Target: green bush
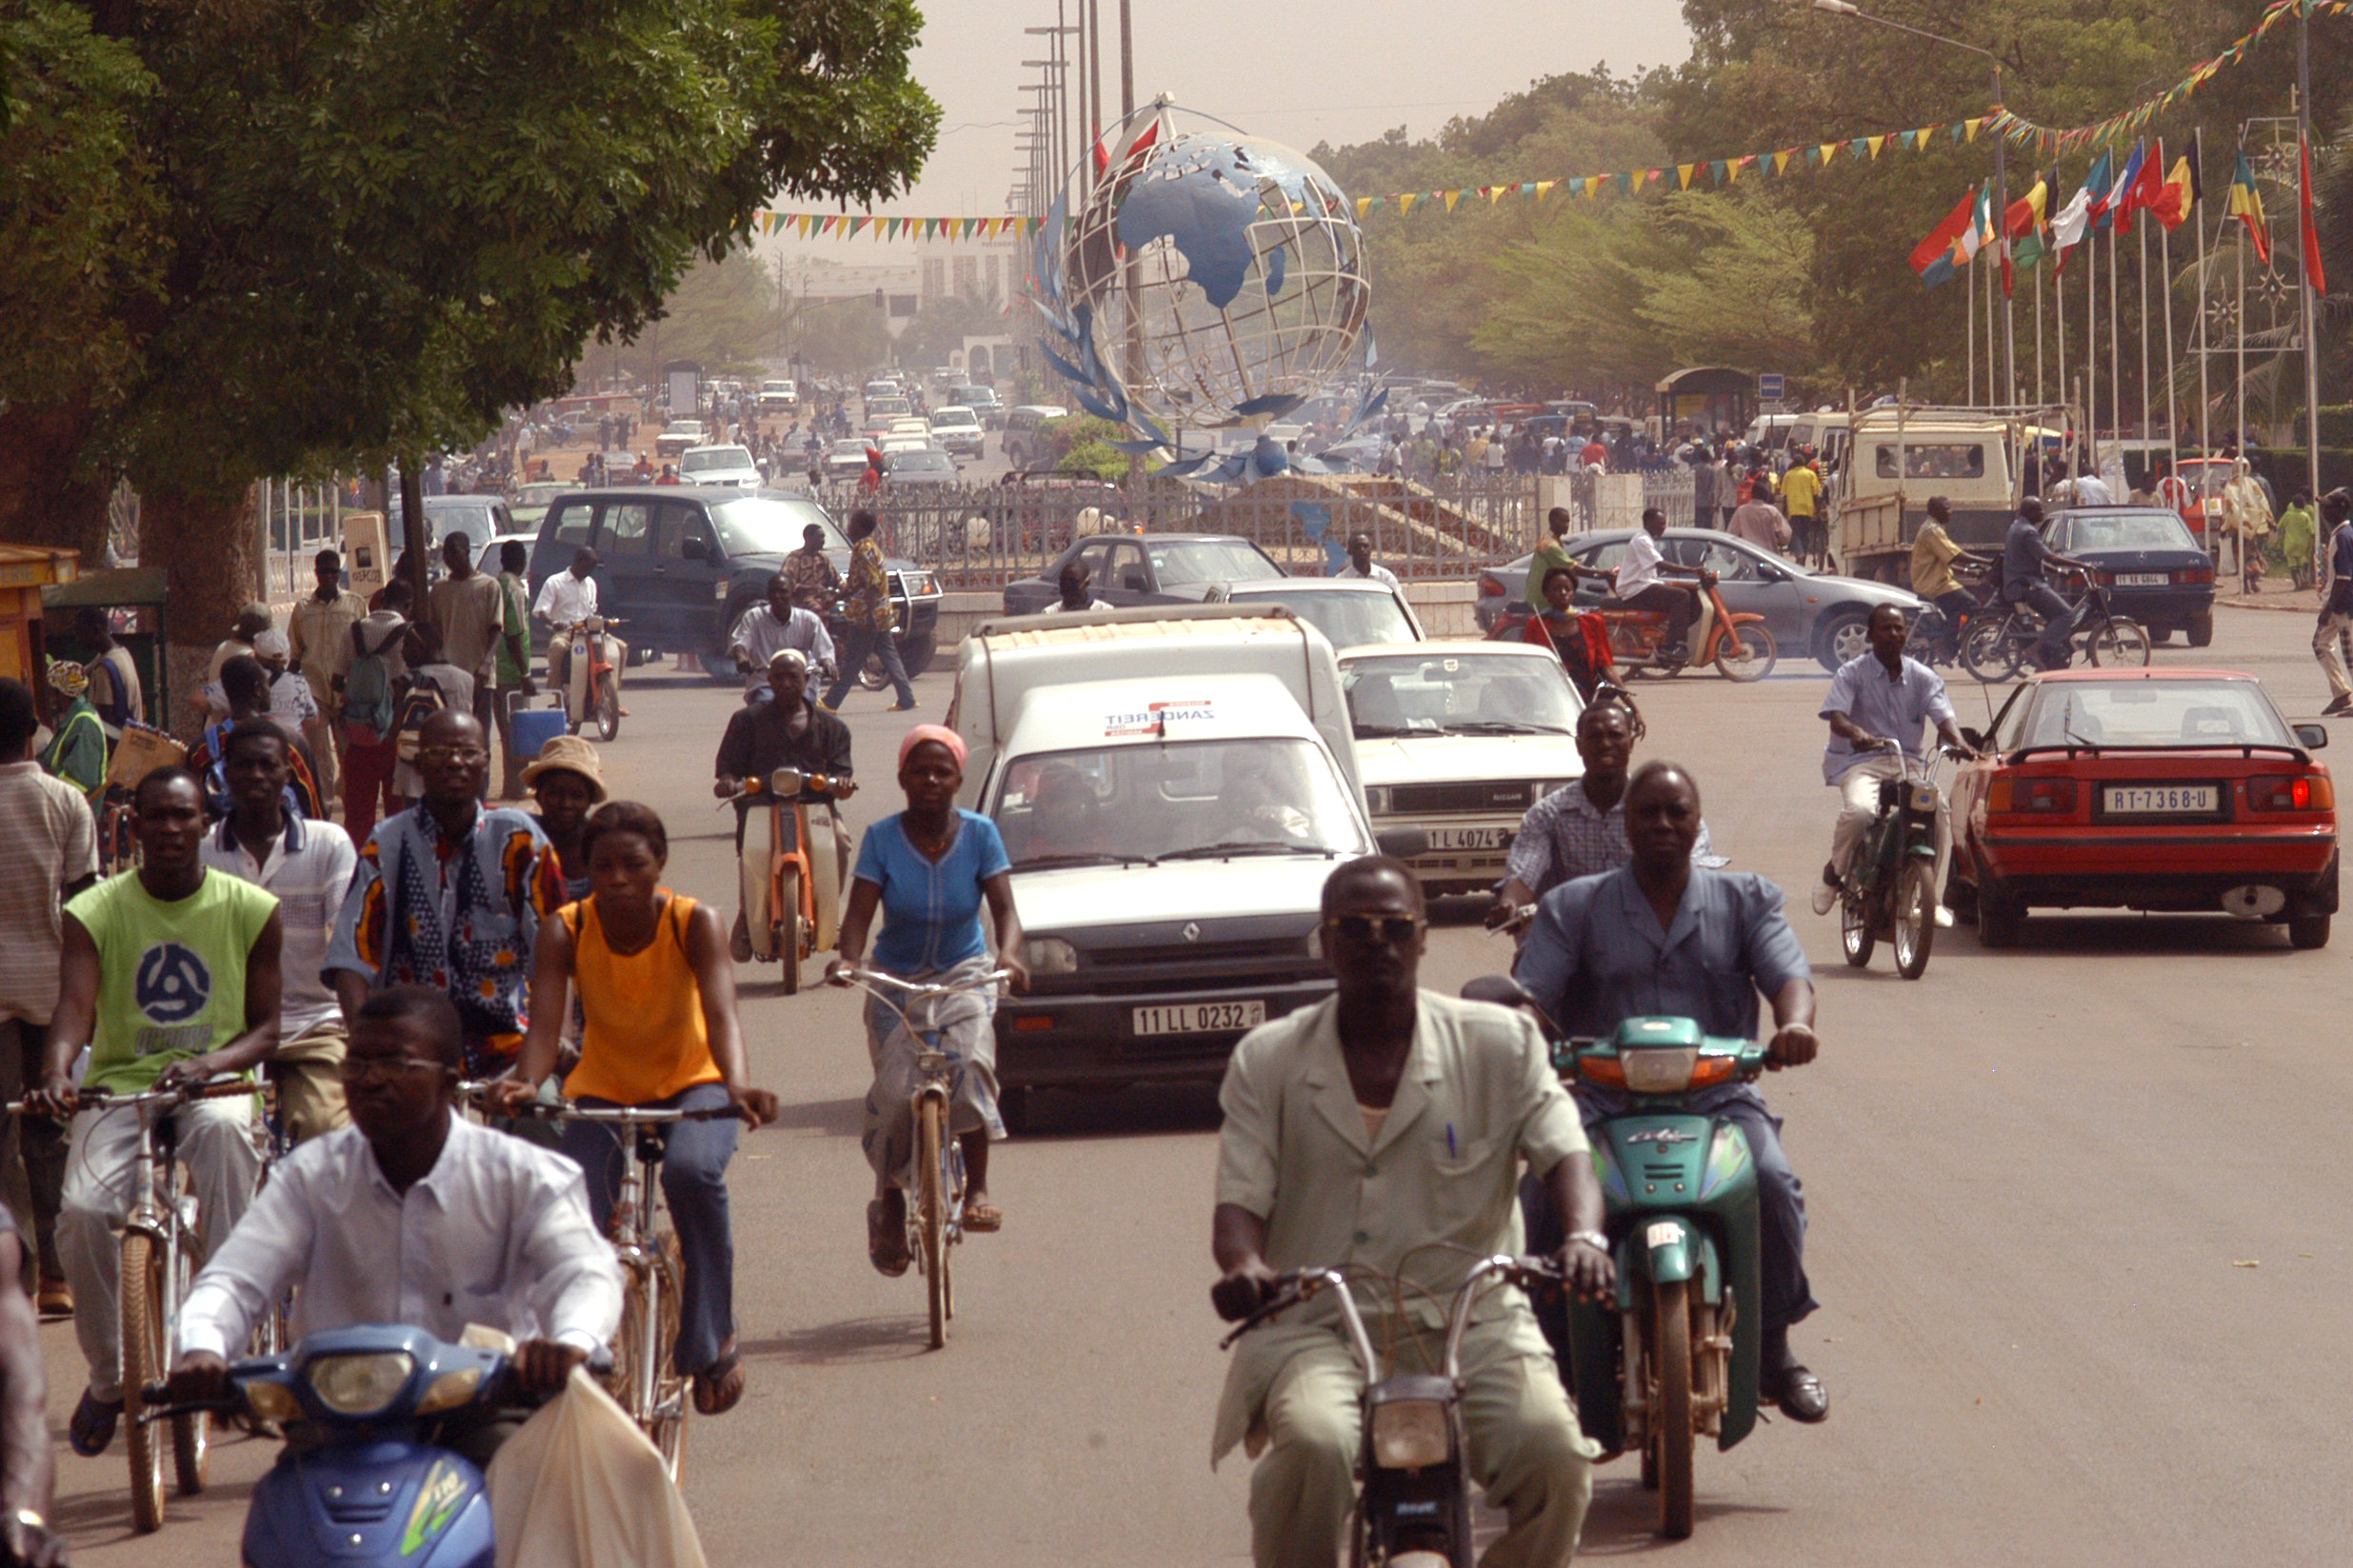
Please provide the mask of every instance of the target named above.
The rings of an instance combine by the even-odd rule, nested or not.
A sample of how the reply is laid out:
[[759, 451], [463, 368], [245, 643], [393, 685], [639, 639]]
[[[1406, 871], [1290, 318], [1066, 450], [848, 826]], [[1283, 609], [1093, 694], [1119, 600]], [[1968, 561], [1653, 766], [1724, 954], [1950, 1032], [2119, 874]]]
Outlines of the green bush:
[[1127, 473], [1128, 460], [1127, 456], [1102, 441], [1090, 439], [1077, 443], [1067, 450], [1055, 465], [1055, 471], [1064, 474], [1096, 477], [1109, 483], [1119, 483]]
[[1038, 435], [1050, 463], [1058, 471], [1079, 471], [1062, 469], [1063, 461], [1076, 448], [1088, 444], [1104, 444], [1127, 438], [1127, 433], [1121, 427], [1090, 415], [1077, 414], [1042, 423], [1038, 427]]

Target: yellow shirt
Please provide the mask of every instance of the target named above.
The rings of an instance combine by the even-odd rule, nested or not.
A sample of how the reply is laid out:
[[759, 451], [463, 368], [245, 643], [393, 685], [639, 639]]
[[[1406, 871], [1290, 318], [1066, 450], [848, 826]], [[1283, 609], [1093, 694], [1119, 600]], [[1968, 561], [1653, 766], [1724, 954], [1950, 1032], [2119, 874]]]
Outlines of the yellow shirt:
[[1818, 499], [1822, 489], [1822, 479], [1809, 467], [1799, 466], [1790, 468], [1783, 475], [1781, 488], [1786, 514], [1793, 518], [1802, 516], [1810, 517], [1816, 514]]
[[687, 953], [688, 923], [696, 901], [672, 894], [657, 918], [653, 940], [634, 954], [615, 954], [607, 943], [593, 896], [558, 911], [574, 939], [574, 980], [585, 1018], [581, 1061], [566, 1082], [567, 1094], [640, 1106], [669, 1098], [694, 1085], [723, 1081], [709, 1048], [699, 983]]
[[1934, 520], [1925, 520], [1921, 525], [1912, 547], [1911, 579], [1913, 593], [1931, 601], [1960, 587], [1951, 566], [1964, 552]]

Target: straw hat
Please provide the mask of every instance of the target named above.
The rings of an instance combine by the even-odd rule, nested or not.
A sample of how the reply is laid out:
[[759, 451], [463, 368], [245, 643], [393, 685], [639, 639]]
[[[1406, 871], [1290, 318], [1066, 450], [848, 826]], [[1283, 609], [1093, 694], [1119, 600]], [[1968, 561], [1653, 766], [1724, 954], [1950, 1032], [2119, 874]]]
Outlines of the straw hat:
[[558, 735], [545, 742], [536, 759], [522, 768], [521, 780], [527, 789], [534, 787], [538, 779], [549, 771], [570, 771], [586, 779], [591, 787], [596, 802], [602, 803], [609, 797], [603, 777], [598, 754], [592, 744], [579, 736]]

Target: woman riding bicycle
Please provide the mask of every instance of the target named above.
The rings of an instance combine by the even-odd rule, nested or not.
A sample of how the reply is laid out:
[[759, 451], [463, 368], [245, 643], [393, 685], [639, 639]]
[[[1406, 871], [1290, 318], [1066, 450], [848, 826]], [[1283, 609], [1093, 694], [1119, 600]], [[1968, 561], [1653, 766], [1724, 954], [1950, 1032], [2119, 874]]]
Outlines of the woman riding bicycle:
[[[874, 948], [874, 967], [909, 982], [977, 986], [995, 967], [1008, 968], [1013, 990], [1025, 989], [1028, 974], [1021, 961], [1022, 934], [1011, 893], [1007, 854], [993, 822], [953, 804], [967, 749], [960, 736], [942, 725], [925, 724], [910, 730], [900, 746], [898, 776], [907, 809], [875, 823], [864, 835], [829, 980], [860, 963], [878, 906], [885, 920]], [[905, 1195], [898, 1180], [912, 1159], [911, 1100], [921, 1046], [888, 999], [870, 997], [864, 1012], [876, 1081], [866, 1101], [864, 1148], [877, 1177], [877, 1197], [868, 1206], [869, 1257], [878, 1270], [895, 1278], [908, 1267]], [[997, 1108], [992, 997], [985, 993], [947, 1000], [939, 1009], [940, 1048], [951, 1061], [950, 1129], [961, 1144], [968, 1182], [962, 1227], [967, 1234], [1000, 1230], [1003, 1215], [987, 1196], [987, 1143], [1007, 1135]], [[987, 903], [998, 954], [992, 963], [980, 910]]]
[[[776, 1119], [777, 1096], [748, 1084], [726, 933], [712, 909], [658, 885], [667, 861], [667, 833], [658, 814], [635, 802], [601, 805], [581, 830], [593, 893], [542, 926], [534, 951], [531, 1023], [514, 1069], [491, 1087], [492, 1109], [511, 1115], [528, 1105], [556, 1063], [567, 987], [576, 987], [586, 1019], [581, 1056], [566, 1085], [580, 1105], [717, 1110], [731, 1106], [754, 1128]], [[715, 1416], [735, 1405], [745, 1388], [732, 1315], [732, 1245], [725, 1171], [738, 1138], [735, 1120], [680, 1121], [669, 1131], [661, 1180], [683, 1256], [683, 1300], [676, 1352], [677, 1371], [693, 1379], [697, 1412]], [[575, 1121], [566, 1125], [561, 1146], [586, 1172], [592, 1216], [600, 1231], [608, 1229], [628, 1151], [610, 1125]]]

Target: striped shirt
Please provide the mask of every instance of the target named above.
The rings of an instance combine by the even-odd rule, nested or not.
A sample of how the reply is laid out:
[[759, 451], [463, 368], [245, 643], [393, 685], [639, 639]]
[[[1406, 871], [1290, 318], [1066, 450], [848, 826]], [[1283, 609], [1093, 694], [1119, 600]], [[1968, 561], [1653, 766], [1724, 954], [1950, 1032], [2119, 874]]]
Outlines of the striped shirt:
[[20, 1019], [45, 1027], [50, 1021], [58, 995], [61, 959], [61, 893], [64, 886], [99, 873], [94, 826], [88, 802], [79, 789], [46, 773], [35, 761], [0, 764], [0, 1019]]

